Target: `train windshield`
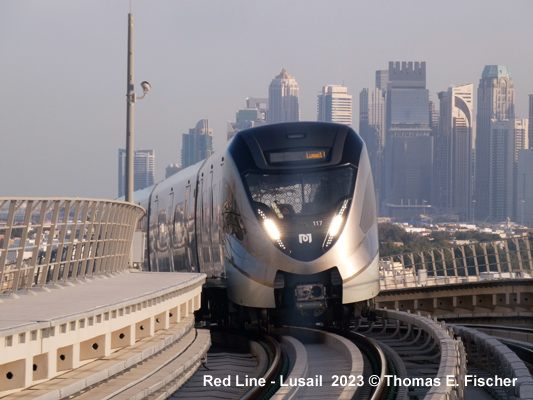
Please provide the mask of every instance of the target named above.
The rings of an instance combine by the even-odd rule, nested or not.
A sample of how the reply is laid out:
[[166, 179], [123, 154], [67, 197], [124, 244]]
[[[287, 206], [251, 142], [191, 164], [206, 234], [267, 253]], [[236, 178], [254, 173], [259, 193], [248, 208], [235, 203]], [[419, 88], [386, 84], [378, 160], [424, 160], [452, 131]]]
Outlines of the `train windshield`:
[[246, 175], [245, 179], [253, 201], [267, 206], [276, 214], [279, 219], [290, 219], [294, 217], [301, 217], [330, 212], [336, 208], [342, 199], [352, 196], [356, 173], [355, 168], [348, 166], [339, 168], [288, 174], [275, 174], [251, 173]]

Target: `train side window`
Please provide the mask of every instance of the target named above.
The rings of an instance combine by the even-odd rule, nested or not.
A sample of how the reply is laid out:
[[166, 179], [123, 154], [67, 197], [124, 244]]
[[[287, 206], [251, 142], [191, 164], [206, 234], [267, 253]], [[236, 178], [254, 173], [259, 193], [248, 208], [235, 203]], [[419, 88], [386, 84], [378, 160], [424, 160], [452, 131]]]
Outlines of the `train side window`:
[[185, 215], [189, 215], [188, 214], [189, 209], [188, 211], [189, 198], [190, 190], [191, 186], [189, 184], [187, 187], [186, 185], [184, 200], [184, 211]]
[[169, 193], [168, 212], [168, 223], [169, 225], [173, 223], [174, 219], [174, 193], [173, 191]]
[[155, 201], [154, 199], [154, 204], [152, 208], [152, 212], [153, 214], [150, 221], [155, 221], [150, 223], [155, 225], [156, 235], [157, 238], [159, 235], [159, 224], [155, 222], [159, 212], [159, 203], [157, 195]]
[[[209, 191], [207, 189], [202, 192], [202, 231], [206, 234], [208, 234], [209, 229], [210, 225], [211, 222], [209, 213], [210, 209]], [[204, 238], [207, 242], [208, 238], [208, 237]]]
[[214, 203], [213, 194], [214, 190], [213, 185], [213, 171], [210, 171], [210, 175], [209, 196], [210, 206], [209, 204], [210, 212], [210, 225], [214, 224], [213, 223], [214, 215], [213, 216], [214, 207]]
[[184, 211], [184, 202], [179, 202], [176, 206], [174, 210], [173, 225], [173, 245], [175, 248], [183, 241], [184, 237], [184, 223], [185, 219], [183, 209]]
[[165, 250], [167, 246], [167, 239], [168, 235], [167, 220], [166, 210], [163, 210], [159, 212], [158, 217], [158, 232], [159, 246], [159, 250]]

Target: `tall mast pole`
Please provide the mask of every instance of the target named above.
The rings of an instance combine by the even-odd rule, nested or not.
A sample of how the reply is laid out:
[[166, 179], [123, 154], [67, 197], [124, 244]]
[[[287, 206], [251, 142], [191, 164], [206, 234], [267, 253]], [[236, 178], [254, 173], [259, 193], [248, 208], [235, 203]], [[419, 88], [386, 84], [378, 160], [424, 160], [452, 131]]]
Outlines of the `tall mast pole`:
[[127, 139], [126, 144], [125, 197], [125, 202], [133, 202], [134, 182], [134, 104], [135, 100], [134, 85], [134, 67], [133, 62], [134, 58], [133, 53], [133, 13], [128, 13], [128, 43], [127, 80]]

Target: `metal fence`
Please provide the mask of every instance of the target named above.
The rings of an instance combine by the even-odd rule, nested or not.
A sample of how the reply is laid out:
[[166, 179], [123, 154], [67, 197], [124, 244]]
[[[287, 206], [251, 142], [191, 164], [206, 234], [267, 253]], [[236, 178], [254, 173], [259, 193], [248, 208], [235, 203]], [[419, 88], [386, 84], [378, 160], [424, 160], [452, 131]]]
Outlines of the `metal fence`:
[[385, 257], [380, 258], [380, 284], [382, 290], [472, 282], [505, 279], [533, 279], [533, 236], [525, 236], [491, 242], [477, 243], [452, 247]]
[[0, 293], [13, 292], [20, 289], [28, 289], [84, 277], [113, 272], [127, 268], [133, 237], [138, 220], [144, 215], [144, 209], [133, 204], [108, 200], [78, 199], [40, 199], [35, 198], [19, 199], [0, 198]]

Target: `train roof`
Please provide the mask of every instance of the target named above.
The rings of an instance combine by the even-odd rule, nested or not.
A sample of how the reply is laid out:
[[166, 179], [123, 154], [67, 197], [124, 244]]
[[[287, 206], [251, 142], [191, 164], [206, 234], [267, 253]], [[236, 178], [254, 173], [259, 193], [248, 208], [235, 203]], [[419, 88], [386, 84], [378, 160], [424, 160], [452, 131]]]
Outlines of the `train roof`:
[[[306, 160], [297, 160], [293, 162], [301, 162], [302, 168], [310, 167], [342, 164], [349, 162], [357, 166], [360, 152], [365, 144], [353, 129], [346, 125], [322, 122], [293, 122], [267, 125], [252, 128], [238, 132], [229, 146], [229, 151], [236, 158], [240, 158], [246, 165], [246, 169], [252, 168], [252, 158], [256, 168], [265, 169], [278, 169], [286, 167], [294, 161], [287, 160], [298, 152], [305, 152], [305, 157], [310, 154]], [[311, 160], [310, 158], [322, 151], [323, 155]]]

